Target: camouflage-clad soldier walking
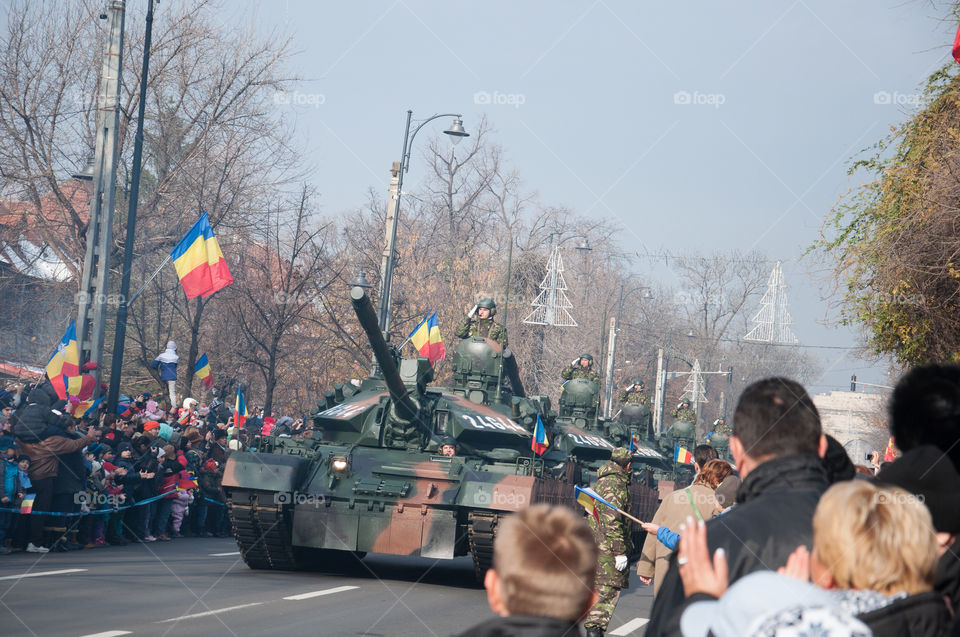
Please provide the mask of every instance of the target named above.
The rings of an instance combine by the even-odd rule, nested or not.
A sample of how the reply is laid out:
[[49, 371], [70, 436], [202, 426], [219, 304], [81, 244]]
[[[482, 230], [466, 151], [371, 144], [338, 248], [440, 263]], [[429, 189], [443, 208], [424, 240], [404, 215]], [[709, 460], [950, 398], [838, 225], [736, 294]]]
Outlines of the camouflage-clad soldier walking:
[[630, 404], [638, 404], [648, 406], [650, 405], [649, 397], [644, 390], [644, 384], [641, 378], [636, 378], [631, 385], [626, 388], [619, 396], [619, 401], [621, 405]]
[[571, 380], [577, 378], [583, 378], [599, 384], [599, 375], [592, 370], [593, 361], [593, 357], [590, 353], [585, 353], [573, 361], [565, 368], [561, 371], [561, 377], [566, 380]]
[[[600, 505], [597, 509], [599, 524], [591, 518], [599, 549], [599, 555], [595, 586], [598, 594], [598, 600], [591, 609], [584, 624], [588, 637], [600, 636], [604, 634], [616, 607], [622, 589], [629, 585], [628, 557], [632, 552], [628, 519], [606, 506]], [[595, 491], [612, 505], [629, 512], [631, 506], [629, 489], [631, 453], [627, 448], [617, 447], [611, 454], [611, 459], [599, 469]]]
[[463, 323], [455, 332], [455, 336], [464, 339], [474, 337], [481, 337], [488, 338], [500, 344], [502, 348], [507, 348], [507, 331], [501, 324], [494, 322], [493, 317], [496, 313], [496, 304], [492, 298], [482, 298], [466, 317]]

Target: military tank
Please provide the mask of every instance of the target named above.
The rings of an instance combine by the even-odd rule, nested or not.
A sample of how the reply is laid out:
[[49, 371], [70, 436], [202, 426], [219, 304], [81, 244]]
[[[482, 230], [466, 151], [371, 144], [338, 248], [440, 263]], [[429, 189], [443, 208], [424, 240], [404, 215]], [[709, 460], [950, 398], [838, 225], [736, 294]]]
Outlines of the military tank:
[[[335, 566], [370, 552], [446, 559], [471, 554], [478, 578], [491, 566], [496, 528], [503, 516], [535, 502], [575, 506], [572, 486], [580, 480], [578, 464], [556, 450], [538, 457], [530, 450], [535, 420], [550, 420], [549, 399], [524, 396], [512, 355], [490, 339], [465, 339], [454, 350], [454, 388], [432, 388], [433, 368], [426, 358], [400, 358], [385, 342], [370, 302], [362, 288], [350, 290], [353, 306], [383, 375], [368, 377], [357, 387], [351, 384], [334, 385], [313, 417], [314, 428], [311, 437], [257, 436], [249, 450], [232, 453], [227, 462], [222, 483], [227, 496], [228, 510], [241, 556], [250, 568], [285, 570]], [[441, 443], [453, 438], [457, 448], [454, 458], [439, 454]]]

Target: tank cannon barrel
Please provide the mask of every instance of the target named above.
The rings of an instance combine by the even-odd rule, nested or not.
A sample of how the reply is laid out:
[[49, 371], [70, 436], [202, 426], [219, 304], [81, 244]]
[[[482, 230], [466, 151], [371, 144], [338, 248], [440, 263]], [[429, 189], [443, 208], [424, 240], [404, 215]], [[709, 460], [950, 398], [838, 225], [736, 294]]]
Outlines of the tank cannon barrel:
[[374, 354], [397, 410], [401, 416], [407, 419], [414, 419], [419, 411], [416, 403], [411, 397], [402, 380], [393, 357], [380, 329], [377, 318], [369, 298], [361, 287], [352, 287], [351, 294], [351, 301], [359, 322], [365, 333], [372, 347]]
[[504, 349], [502, 356], [503, 366], [505, 372], [511, 384], [513, 390], [513, 394], [521, 397], [525, 397], [525, 391], [520, 378], [516, 359], [512, 352], [508, 349]]

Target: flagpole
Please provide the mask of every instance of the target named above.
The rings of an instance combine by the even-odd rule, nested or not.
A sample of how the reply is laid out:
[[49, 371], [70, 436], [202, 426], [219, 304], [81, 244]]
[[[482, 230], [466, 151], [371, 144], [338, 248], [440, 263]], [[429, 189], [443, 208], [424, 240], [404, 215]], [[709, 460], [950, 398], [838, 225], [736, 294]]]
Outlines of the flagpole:
[[145, 289], [159, 273], [162, 268], [169, 262], [171, 261], [171, 257], [168, 252], [165, 259], [156, 269], [153, 273], [131, 297], [127, 304], [128, 306], [142, 294]]

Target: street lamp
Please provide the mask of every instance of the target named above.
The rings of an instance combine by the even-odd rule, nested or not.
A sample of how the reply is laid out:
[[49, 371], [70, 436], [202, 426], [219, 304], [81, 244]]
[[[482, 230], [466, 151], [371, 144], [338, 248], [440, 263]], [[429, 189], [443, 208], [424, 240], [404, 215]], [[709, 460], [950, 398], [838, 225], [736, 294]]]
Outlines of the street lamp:
[[455, 118], [449, 128], [443, 131], [455, 144], [470, 134], [463, 129], [461, 114], [437, 114], [421, 121], [411, 134], [412, 110], [408, 110], [400, 166], [397, 177], [398, 181], [393, 203], [393, 215], [387, 215], [390, 226], [382, 265], [380, 294], [378, 301], [378, 322], [386, 341], [390, 339], [390, 309], [392, 301], [392, 293], [393, 273], [395, 262], [394, 248], [398, 222], [404, 174], [408, 171], [413, 140], [422, 127], [433, 120], [443, 117], [451, 117]]
[[93, 179], [95, 167], [95, 159], [92, 155], [87, 157], [86, 161], [84, 166], [71, 175], [72, 178], [85, 181], [92, 181]]
[[353, 280], [348, 283], [348, 287], [352, 289], [354, 287], [360, 287], [364, 289], [368, 289], [372, 288], [372, 284], [366, 279], [364, 271], [361, 270]]

